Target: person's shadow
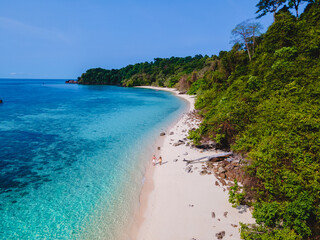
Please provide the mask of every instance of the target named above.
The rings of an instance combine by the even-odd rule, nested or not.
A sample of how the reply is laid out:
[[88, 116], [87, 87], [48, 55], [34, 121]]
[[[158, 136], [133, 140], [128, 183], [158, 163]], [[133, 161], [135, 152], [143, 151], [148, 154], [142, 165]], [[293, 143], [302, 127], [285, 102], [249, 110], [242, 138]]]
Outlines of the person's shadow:
[[[161, 166], [162, 165], [163, 165], [169, 162], [167, 160], [166, 162], [162, 162]], [[160, 163], [156, 163], [155, 165], [160, 165]]]

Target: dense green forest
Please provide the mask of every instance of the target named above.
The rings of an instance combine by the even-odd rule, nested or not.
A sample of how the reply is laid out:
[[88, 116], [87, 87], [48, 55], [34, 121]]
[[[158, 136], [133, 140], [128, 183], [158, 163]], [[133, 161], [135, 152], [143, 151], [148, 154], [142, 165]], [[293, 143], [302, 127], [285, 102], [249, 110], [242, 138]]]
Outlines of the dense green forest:
[[[197, 55], [193, 57], [177, 58], [158, 58], [151, 62], [130, 65], [118, 70], [90, 69], [79, 78], [79, 84], [112, 84], [125, 86], [150, 85], [176, 87], [191, 94], [197, 94], [196, 108], [204, 118], [200, 128], [190, 133], [190, 137], [196, 143], [208, 139], [215, 140], [222, 148], [230, 148], [234, 151], [242, 154], [247, 160], [245, 171], [252, 181], [248, 184], [244, 185], [238, 199], [240, 203], [254, 206], [253, 215], [256, 220], [256, 225], [242, 225], [241, 236], [245, 239], [320, 239], [320, 58], [320, 1], [311, 1], [299, 17], [297, 9], [302, 1], [260, 1], [257, 5], [259, 14], [274, 13], [274, 22], [263, 35], [250, 34], [245, 38], [240, 38], [230, 51], [221, 51], [218, 56], [205, 56]], [[239, 29], [250, 29], [250, 23], [243, 22], [232, 31], [236, 36]]]
[[153, 62], [140, 63], [133, 65], [129, 65], [123, 68], [108, 70], [100, 68], [90, 69], [81, 75], [81, 76], [78, 80], [80, 84], [101, 84], [118, 85], [130, 87], [134, 86], [147, 85], [162, 86], [173, 87], [178, 83], [180, 79], [185, 77], [197, 70], [203, 69], [206, 65], [210, 66], [210, 63], [205, 62], [210, 58], [207, 56], [197, 55], [193, 57], [189, 56], [184, 58], [175, 57], [167, 58], [155, 58]]

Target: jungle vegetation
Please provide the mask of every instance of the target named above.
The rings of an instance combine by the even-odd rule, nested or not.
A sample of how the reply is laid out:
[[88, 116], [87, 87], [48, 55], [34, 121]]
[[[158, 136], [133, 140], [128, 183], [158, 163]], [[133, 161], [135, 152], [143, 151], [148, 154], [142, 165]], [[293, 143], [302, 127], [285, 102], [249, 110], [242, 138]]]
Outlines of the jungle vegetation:
[[[299, 17], [297, 8], [302, 1], [260, 0], [257, 5], [259, 16], [269, 13], [274, 14], [274, 21], [264, 34], [254, 36], [250, 33], [244, 38], [239, 37], [230, 51], [221, 51], [219, 55], [207, 56], [198, 55], [191, 57], [156, 58], [153, 62], [140, 63], [116, 70], [90, 69], [79, 78], [79, 84], [111, 84], [125, 86], [150, 85], [176, 87], [191, 94], [197, 94], [196, 108], [204, 119], [201, 125], [197, 130], [190, 132], [190, 137], [196, 144], [208, 138], [215, 141], [223, 148], [228, 148], [243, 155], [247, 159], [246, 174], [252, 179], [251, 184], [244, 185], [238, 199], [240, 203], [254, 206], [253, 215], [256, 220], [256, 225], [241, 225], [241, 236], [245, 239], [320, 239], [320, 58], [320, 4], [318, 0], [310, 2]], [[250, 27], [249, 22], [243, 22], [245, 29]]]

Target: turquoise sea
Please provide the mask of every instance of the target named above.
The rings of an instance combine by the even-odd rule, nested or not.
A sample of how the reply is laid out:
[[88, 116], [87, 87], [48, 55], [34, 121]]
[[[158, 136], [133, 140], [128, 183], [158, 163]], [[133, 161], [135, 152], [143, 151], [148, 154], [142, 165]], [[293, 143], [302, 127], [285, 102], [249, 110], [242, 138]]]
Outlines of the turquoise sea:
[[166, 92], [146, 89], [126, 88], [111, 86], [89, 86], [70, 84], [65, 84], [63, 80], [0, 79], [0, 98], [3, 102], [0, 106], [0, 239], [128, 239], [127, 235], [133, 216], [134, 209], [138, 208], [138, 201], [143, 179], [143, 175], [160, 131], [166, 127], [184, 111], [187, 105], [184, 101]]

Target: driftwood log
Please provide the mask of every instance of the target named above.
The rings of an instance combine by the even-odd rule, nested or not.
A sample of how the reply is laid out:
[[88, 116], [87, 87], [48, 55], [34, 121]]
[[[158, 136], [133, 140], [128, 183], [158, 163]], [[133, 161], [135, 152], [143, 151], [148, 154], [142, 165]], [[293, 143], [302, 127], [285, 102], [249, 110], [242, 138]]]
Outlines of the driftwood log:
[[184, 159], [183, 162], [184, 160], [187, 164], [187, 165], [191, 163], [200, 163], [210, 161], [214, 159], [217, 159], [222, 158], [222, 159], [230, 156], [234, 153], [230, 152], [223, 152], [225, 153], [221, 153], [213, 155], [207, 156], [192, 160], [188, 160]]

